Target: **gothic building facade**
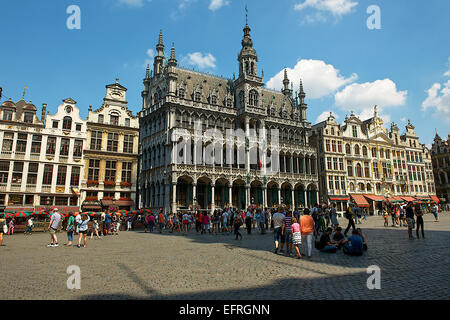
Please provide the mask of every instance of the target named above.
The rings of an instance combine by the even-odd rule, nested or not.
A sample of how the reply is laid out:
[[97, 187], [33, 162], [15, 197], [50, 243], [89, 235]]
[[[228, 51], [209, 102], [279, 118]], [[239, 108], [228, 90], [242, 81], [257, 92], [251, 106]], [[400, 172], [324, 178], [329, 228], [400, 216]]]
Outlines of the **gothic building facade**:
[[298, 93], [294, 94], [286, 73], [281, 92], [266, 88], [264, 84], [264, 74], [258, 72], [258, 58], [250, 33], [250, 28], [247, 23], [243, 30], [242, 48], [238, 56], [239, 76], [228, 79], [183, 68], [178, 66], [173, 45], [168, 61], [164, 56], [163, 36], [160, 32], [152, 73], [147, 66], [142, 95], [143, 103], [140, 115], [139, 187], [140, 207], [159, 208], [174, 212], [195, 207], [207, 210], [229, 206], [244, 208], [250, 205], [269, 207], [285, 204], [294, 207], [309, 205], [318, 200], [318, 185], [316, 149], [310, 146], [309, 137], [311, 126], [306, 117], [305, 93], [301, 84]]

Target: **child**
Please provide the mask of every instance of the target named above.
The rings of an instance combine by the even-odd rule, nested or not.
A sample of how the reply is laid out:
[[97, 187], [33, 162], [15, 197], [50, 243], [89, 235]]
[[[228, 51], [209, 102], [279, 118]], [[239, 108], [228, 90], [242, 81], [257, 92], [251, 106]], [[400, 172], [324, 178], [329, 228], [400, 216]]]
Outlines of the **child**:
[[91, 234], [91, 239], [93, 239], [93, 238], [94, 232], [99, 240], [100, 239], [101, 239], [98, 232], [99, 226], [99, 224], [97, 220], [95, 219], [94, 218], [93, 222]]
[[301, 254], [299, 248], [299, 247], [301, 244], [301, 237], [300, 226], [296, 217], [292, 218], [291, 233], [292, 236], [291, 237], [297, 254], [297, 258], [299, 259], [301, 258]]
[[384, 223], [384, 227], [388, 227], [389, 223], [389, 219], [388, 212], [386, 208], [383, 209]]

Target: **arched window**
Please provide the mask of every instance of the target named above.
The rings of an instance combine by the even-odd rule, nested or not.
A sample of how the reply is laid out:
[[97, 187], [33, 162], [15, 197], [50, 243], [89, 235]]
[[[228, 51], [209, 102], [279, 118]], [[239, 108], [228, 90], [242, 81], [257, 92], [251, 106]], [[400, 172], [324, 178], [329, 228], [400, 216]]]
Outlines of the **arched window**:
[[360, 177], [362, 177], [362, 168], [361, 164], [358, 163], [356, 167], [357, 172], [357, 176]]
[[376, 191], [379, 193], [381, 193], [381, 185], [382, 184], [378, 183], [376, 185]]
[[255, 74], [254, 69], [254, 62], [251, 62], [251, 74], [254, 75]]
[[355, 155], [360, 155], [360, 150], [359, 145], [355, 145], [354, 150]]
[[350, 191], [355, 191], [355, 188], [353, 183], [351, 181], [350, 186]]
[[346, 152], [346, 154], [349, 154], [350, 156], [351, 152], [351, 149], [349, 144], [346, 144], [345, 148]]
[[249, 105], [252, 106], [257, 106], [258, 104], [258, 95], [257, 91], [253, 90], [251, 90], [249, 94]]
[[368, 154], [368, 150], [366, 146], [363, 146], [362, 150], [363, 156], [367, 156]]
[[371, 184], [369, 183], [368, 183], [366, 188], [367, 190], [367, 192], [371, 192], [372, 190]]
[[363, 183], [359, 183], [358, 187], [361, 192], [365, 191], [365, 185]]
[[71, 130], [72, 124], [72, 118], [68, 116], [67, 116], [63, 118], [63, 130]]
[[114, 112], [110, 114], [110, 124], [113, 125], [117, 125], [115, 126], [119, 125], [119, 114], [115, 112]]

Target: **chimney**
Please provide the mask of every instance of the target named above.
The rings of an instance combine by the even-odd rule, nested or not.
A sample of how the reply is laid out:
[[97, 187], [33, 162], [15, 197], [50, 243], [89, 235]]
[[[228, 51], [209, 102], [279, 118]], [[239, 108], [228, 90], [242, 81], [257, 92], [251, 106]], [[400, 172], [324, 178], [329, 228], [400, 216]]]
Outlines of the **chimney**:
[[42, 111], [41, 120], [44, 124], [45, 126], [46, 118], [46, 110], [47, 104], [44, 103], [42, 106]]

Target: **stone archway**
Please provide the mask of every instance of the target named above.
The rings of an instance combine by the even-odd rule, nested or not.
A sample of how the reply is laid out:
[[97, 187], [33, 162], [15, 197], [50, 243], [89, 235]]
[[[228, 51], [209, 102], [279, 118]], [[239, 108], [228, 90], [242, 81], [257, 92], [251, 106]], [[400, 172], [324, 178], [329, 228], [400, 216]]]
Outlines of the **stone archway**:
[[197, 187], [196, 204], [200, 206], [201, 209], [208, 209], [210, 206], [212, 202], [212, 190], [211, 186], [212, 182], [210, 178], [206, 177], [200, 177], [197, 181]]
[[262, 184], [260, 181], [256, 180], [255, 180], [251, 183], [250, 188], [250, 204], [255, 205], [258, 207], [264, 206], [263, 205], [263, 201], [264, 203], [263, 196]]
[[232, 188], [232, 202], [233, 206], [239, 209], [244, 209], [246, 206], [246, 200], [245, 191], [246, 193], [245, 187], [246, 185], [244, 180], [240, 179], [237, 179], [233, 181]]
[[297, 183], [294, 188], [294, 200], [295, 207], [299, 208], [301, 207], [305, 208], [306, 206], [306, 199], [305, 186], [301, 183]]
[[281, 203], [290, 207], [291, 208], [293, 207], [292, 190], [293, 190], [291, 184], [288, 182], [284, 182], [281, 186]]
[[267, 207], [274, 207], [278, 206], [279, 202], [278, 193], [278, 185], [276, 182], [272, 181], [269, 181], [267, 185]]
[[216, 180], [215, 185], [214, 200], [215, 208], [225, 208], [229, 203], [230, 202], [229, 197], [229, 187], [230, 185], [228, 180], [224, 178], [220, 178]]
[[180, 207], [181, 209], [185, 209], [190, 207], [193, 203], [194, 196], [193, 191], [193, 181], [192, 177], [185, 175], [183, 176], [182, 176], [177, 179], [176, 192], [176, 199], [177, 207]]

